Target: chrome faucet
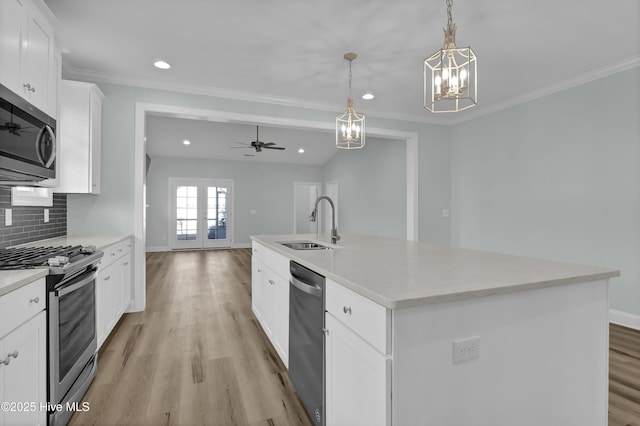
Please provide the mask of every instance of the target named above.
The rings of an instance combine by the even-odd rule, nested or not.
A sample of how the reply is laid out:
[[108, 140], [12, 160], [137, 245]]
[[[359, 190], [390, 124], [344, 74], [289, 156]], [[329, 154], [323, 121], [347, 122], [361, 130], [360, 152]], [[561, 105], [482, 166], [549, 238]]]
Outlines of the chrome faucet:
[[317, 217], [318, 205], [321, 200], [324, 199], [328, 201], [331, 207], [332, 215], [331, 243], [336, 244], [338, 240], [340, 240], [335, 223], [335, 207], [333, 201], [327, 196], [321, 196], [316, 199], [314, 209], [308, 219], [312, 222], [316, 222]]

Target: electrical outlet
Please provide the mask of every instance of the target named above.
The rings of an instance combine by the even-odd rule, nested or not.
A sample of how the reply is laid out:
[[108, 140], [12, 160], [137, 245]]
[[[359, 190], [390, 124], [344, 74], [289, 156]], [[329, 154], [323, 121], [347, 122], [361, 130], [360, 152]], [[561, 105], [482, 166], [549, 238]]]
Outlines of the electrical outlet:
[[49, 210], [50, 209], [44, 209], [43, 219], [44, 223], [48, 223], [50, 221]]
[[12, 224], [12, 209], [5, 209], [5, 226], [11, 226]]
[[479, 357], [479, 349], [480, 337], [478, 336], [468, 338], [454, 341], [453, 344], [453, 362], [458, 363], [469, 360], [474, 359]]

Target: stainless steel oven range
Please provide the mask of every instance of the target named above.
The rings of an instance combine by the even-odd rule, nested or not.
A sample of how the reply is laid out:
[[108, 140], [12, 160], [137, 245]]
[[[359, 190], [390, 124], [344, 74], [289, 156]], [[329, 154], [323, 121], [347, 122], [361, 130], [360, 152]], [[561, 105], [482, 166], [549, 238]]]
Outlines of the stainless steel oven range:
[[48, 377], [47, 402], [52, 406], [59, 404], [66, 409], [48, 412], [48, 425], [66, 425], [74, 411], [75, 403], [79, 403], [96, 374], [97, 354], [95, 287], [98, 265], [104, 253], [90, 246], [55, 247], [13, 248], [0, 250], [0, 269], [19, 269], [43, 267], [49, 267], [49, 274], [46, 279], [47, 291], [47, 373]]

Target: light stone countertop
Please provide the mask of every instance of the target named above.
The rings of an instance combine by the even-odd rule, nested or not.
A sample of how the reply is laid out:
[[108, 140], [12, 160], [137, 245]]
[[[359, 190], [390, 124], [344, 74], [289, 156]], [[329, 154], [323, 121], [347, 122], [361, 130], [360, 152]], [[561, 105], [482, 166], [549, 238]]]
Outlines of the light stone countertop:
[[614, 269], [561, 262], [443, 246], [379, 237], [349, 234], [344, 235], [333, 250], [296, 250], [283, 246], [279, 242], [306, 240], [317, 241], [331, 246], [328, 235], [305, 235], [287, 235], [251, 236], [253, 240], [388, 308], [395, 309], [466, 299], [497, 294], [607, 279], [619, 276], [620, 272]]
[[103, 250], [107, 247], [131, 237], [131, 235], [112, 235], [90, 236], [64, 236], [41, 240], [19, 245], [18, 247], [32, 247], [57, 246], [94, 245], [99, 250]]
[[40, 278], [44, 277], [48, 275], [48, 268], [34, 268], [36, 269], [16, 270], [12, 270], [0, 271], [0, 297], [10, 292], [35, 281]]

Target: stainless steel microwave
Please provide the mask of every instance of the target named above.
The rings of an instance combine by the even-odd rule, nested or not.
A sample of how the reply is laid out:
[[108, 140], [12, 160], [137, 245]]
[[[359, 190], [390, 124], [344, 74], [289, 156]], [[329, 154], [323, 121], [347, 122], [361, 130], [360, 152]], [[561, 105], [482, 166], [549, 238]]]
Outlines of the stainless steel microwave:
[[55, 178], [56, 146], [56, 121], [45, 113], [36, 108], [4, 86], [0, 84], [0, 183], [33, 183]]

